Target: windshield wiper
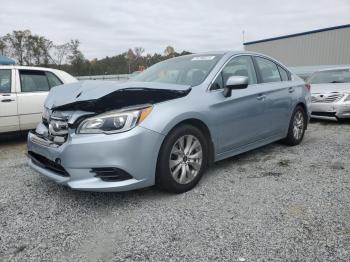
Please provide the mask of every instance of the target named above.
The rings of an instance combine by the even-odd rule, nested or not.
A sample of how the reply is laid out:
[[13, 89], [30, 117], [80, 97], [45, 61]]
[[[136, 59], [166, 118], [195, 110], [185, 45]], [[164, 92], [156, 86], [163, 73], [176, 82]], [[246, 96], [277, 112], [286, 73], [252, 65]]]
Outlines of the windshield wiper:
[[331, 83], [345, 83], [342, 81], [335, 81], [337, 80], [330, 82]]

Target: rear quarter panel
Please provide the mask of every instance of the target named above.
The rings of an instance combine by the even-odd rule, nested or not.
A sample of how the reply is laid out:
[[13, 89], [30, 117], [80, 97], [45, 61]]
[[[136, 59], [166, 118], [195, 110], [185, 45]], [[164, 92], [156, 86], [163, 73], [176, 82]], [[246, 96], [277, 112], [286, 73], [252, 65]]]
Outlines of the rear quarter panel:
[[304, 104], [306, 108], [308, 117], [310, 118], [311, 112], [310, 108], [311, 106], [311, 94], [307, 89], [304, 80], [295, 75], [292, 75], [292, 79], [295, 84], [294, 83], [295, 88], [295, 92], [293, 94], [293, 109], [295, 108], [297, 104]]

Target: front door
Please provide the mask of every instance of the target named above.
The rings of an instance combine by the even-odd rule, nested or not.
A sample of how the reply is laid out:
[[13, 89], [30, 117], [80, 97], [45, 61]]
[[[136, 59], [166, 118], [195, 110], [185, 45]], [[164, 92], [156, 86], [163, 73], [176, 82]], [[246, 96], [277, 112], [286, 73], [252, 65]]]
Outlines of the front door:
[[0, 133], [5, 132], [15, 131], [19, 130], [19, 121], [17, 109], [17, 97], [15, 92], [15, 88], [14, 79], [15, 79], [14, 70], [10, 69], [0, 69]]
[[[220, 145], [218, 151], [219, 154], [244, 146], [264, 138], [263, 130], [261, 129], [265, 108], [265, 98], [261, 91], [257, 82], [257, 77], [251, 56], [245, 55], [233, 58], [226, 65], [215, 80], [211, 88], [211, 94], [214, 102], [210, 109], [211, 119], [214, 119], [216, 127], [220, 135]], [[249, 84], [246, 89], [236, 90], [232, 90], [232, 97], [224, 97], [222, 93], [225, 81], [231, 76], [246, 76], [249, 80]]]

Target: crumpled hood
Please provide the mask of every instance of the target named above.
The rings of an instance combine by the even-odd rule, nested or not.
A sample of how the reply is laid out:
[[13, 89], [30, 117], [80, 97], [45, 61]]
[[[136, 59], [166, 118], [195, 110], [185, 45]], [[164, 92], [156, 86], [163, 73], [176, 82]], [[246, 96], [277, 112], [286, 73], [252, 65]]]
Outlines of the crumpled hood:
[[88, 80], [90, 81], [82, 81], [75, 83], [68, 84], [55, 87], [51, 90], [45, 102], [45, 107], [54, 110], [80, 110], [100, 113], [110, 110], [141, 104], [152, 104], [185, 96], [191, 91], [191, 86], [162, 83], [144, 82], [123, 82]]
[[350, 83], [331, 83], [327, 84], [311, 84], [311, 91], [313, 94], [326, 93], [331, 93], [335, 92], [344, 93], [350, 93]]

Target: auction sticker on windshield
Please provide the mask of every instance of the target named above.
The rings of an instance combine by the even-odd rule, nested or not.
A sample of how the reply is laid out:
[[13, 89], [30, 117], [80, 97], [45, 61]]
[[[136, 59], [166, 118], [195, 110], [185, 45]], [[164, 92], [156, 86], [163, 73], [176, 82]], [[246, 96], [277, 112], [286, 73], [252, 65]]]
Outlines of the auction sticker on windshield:
[[194, 61], [205, 61], [212, 60], [216, 57], [214, 56], [197, 56], [199, 57], [195, 57], [190, 60]]

